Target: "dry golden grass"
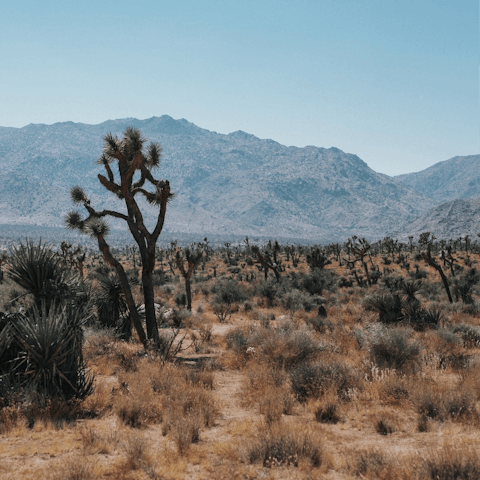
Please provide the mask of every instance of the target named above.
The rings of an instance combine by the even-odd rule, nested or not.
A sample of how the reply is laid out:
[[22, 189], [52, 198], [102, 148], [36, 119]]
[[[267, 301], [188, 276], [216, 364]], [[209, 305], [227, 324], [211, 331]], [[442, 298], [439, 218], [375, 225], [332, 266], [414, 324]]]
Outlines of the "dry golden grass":
[[[41, 409], [34, 403], [19, 405], [13, 402], [0, 409], [0, 478], [69, 479], [111, 478], [218, 479], [252, 478], [305, 479], [321, 478], [334, 479], [370, 478], [416, 480], [435, 477], [441, 480], [479, 478], [480, 346], [452, 331], [454, 327], [463, 324], [480, 328], [480, 316], [473, 307], [447, 303], [435, 271], [421, 262], [419, 267], [428, 272], [425, 291], [417, 294], [424, 306], [441, 308], [446, 317], [439, 330], [411, 331], [409, 340], [421, 346], [413, 366], [406, 368], [385, 368], [372, 353], [372, 334], [379, 315], [363, 308], [363, 298], [382, 289], [378, 284], [370, 288], [354, 286], [321, 293], [329, 317], [319, 322], [316, 311], [287, 311], [279, 305], [270, 306], [253, 291], [264, 275], [251, 265], [242, 270], [257, 277], [245, 284], [250, 296], [245, 304], [236, 305], [227, 324], [220, 324], [212, 309], [210, 287], [218, 278], [232, 276], [224, 262], [214, 256], [201, 275], [213, 275], [214, 265], [218, 277], [193, 284], [194, 314], [189, 317], [181, 359], [185, 364], [163, 364], [153, 351], [146, 354], [138, 342], [119, 342], [111, 332], [88, 330], [84, 354], [89, 369], [96, 375], [96, 391], [81, 404], [52, 403]], [[302, 398], [292, 384], [297, 367], [317, 366], [316, 388]], [[172, 297], [184, 287], [179, 278], [172, 277], [168, 286], [155, 287], [158, 297], [166, 308], [176, 307]], [[249, 340], [234, 344], [226, 335], [235, 328]], [[309, 272], [303, 257], [297, 269], [290, 266], [281, 274]], [[349, 269], [334, 262], [325, 268], [347, 277]], [[387, 266], [396, 276], [406, 274], [395, 262]], [[315, 345], [307, 356], [296, 347]], [[385, 266], [379, 257], [372, 259], [382, 270]], [[278, 334], [289, 323], [289, 335]], [[137, 286], [135, 294], [139, 301], [141, 296]]]

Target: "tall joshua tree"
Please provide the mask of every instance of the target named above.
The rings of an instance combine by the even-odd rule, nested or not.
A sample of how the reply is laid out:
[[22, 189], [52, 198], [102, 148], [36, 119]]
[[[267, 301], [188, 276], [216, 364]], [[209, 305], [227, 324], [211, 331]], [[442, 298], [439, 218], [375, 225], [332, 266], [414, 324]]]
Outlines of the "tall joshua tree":
[[[72, 202], [83, 206], [88, 214], [85, 218], [77, 211], [70, 212], [65, 218], [67, 227], [79, 230], [97, 239], [99, 248], [106, 262], [116, 269], [130, 314], [131, 320], [143, 344], [147, 343], [147, 338], [159, 341], [154, 304], [154, 289], [152, 279], [155, 263], [155, 246], [164, 224], [167, 205], [173, 196], [170, 190], [170, 183], [166, 180], [156, 180], [151, 171], [160, 165], [161, 148], [159, 144], [153, 142], [145, 147], [146, 140], [138, 129], [129, 126], [124, 132], [121, 139], [109, 133], [104, 138], [104, 148], [98, 163], [104, 166], [107, 176], [99, 174], [98, 179], [103, 186], [124, 202], [127, 210], [126, 214], [110, 210], [97, 211], [92, 206], [89, 198], [81, 187], [74, 187], [71, 191]], [[141, 274], [144, 298], [147, 334], [145, 335], [135, 304], [127, 276], [122, 265], [112, 254], [106, 239], [109, 229], [106, 218], [111, 217], [123, 220], [127, 225], [138, 246], [142, 262], [142, 270]], [[155, 225], [151, 233], [145, 226], [143, 215], [137, 203], [138, 195], [157, 208], [158, 212]], [[116, 164], [118, 171], [117, 180], [112, 169], [111, 164]], [[146, 183], [152, 187], [150, 191], [145, 188]]]

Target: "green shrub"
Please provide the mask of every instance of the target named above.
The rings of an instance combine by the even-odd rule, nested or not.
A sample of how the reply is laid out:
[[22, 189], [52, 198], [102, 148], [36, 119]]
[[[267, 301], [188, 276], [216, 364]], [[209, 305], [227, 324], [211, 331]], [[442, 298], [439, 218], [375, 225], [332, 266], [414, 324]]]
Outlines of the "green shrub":
[[264, 360], [270, 363], [286, 369], [290, 369], [295, 367], [299, 363], [314, 359], [320, 351], [320, 347], [310, 330], [305, 327], [297, 328], [293, 322], [289, 321], [281, 322], [276, 328], [258, 329], [252, 332], [247, 339], [248, 346], [254, 347]]
[[380, 368], [401, 369], [409, 367], [415, 367], [420, 359], [421, 348], [418, 342], [410, 340], [412, 330], [408, 328], [401, 328], [387, 327], [377, 324], [377, 327], [370, 333], [369, 342], [369, 350], [372, 361]]
[[307, 321], [308, 325], [318, 332], [324, 334], [328, 329], [332, 329], [333, 325], [331, 321], [330, 321], [324, 317], [317, 316], [311, 318]]
[[320, 362], [312, 364], [308, 363], [304, 363], [298, 366], [290, 373], [292, 388], [298, 400], [303, 402], [312, 397], [319, 397], [328, 392], [335, 391], [339, 398], [346, 399], [353, 390], [359, 388], [361, 380], [360, 374], [347, 364], [336, 362], [332, 363]]
[[462, 339], [465, 346], [471, 348], [480, 346], [480, 328], [476, 327], [466, 324], [457, 324], [453, 329], [453, 333], [459, 335]]
[[234, 310], [236, 305], [245, 301], [249, 298], [245, 286], [241, 283], [232, 279], [227, 280], [219, 280], [212, 286], [211, 291], [214, 295], [213, 299], [210, 302], [215, 314], [221, 323], [223, 323], [230, 317]]

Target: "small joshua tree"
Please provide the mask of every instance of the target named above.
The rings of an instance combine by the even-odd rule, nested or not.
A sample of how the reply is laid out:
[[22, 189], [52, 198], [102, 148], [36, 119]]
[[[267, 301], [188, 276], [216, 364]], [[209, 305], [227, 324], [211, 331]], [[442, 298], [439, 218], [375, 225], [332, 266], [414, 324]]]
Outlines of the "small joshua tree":
[[[192, 306], [191, 279], [193, 273], [195, 268], [200, 262], [204, 253], [200, 250], [192, 251], [187, 247], [183, 252], [179, 248], [177, 251], [175, 256], [175, 260], [176, 264], [182, 275], [185, 281], [186, 297], [187, 305], [187, 309], [191, 312]], [[185, 260], [187, 263], [187, 267], [185, 270], [184, 264]]]
[[[89, 198], [81, 187], [74, 187], [71, 191], [71, 198], [75, 204], [83, 205], [89, 215], [83, 218], [78, 211], [71, 211], [66, 217], [66, 227], [79, 230], [95, 238], [106, 262], [116, 270], [129, 311], [131, 320], [143, 344], [146, 345], [146, 337], [137, 311], [128, 279], [122, 264], [114, 257], [106, 240], [109, 229], [104, 217], [111, 217], [123, 220], [127, 225], [139, 249], [142, 267], [141, 278], [144, 297], [147, 336], [158, 344], [159, 340], [154, 303], [154, 287], [152, 279], [155, 265], [155, 249], [158, 238], [163, 228], [167, 205], [172, 196], [169, 182], [155, 179], [151, 171], [160, 165], [161, 146], [157, 143], [151, 143], [145, 148], [145, 139], [139, 130], [129, 126], [124, 132], [121, 139], [109, 133], [104, 138], [104, 149], [98, 163], [104, 166], [107, 176], [99, 174], [98, 179], [104, 187], [126, 203], [127, 214], [121, 213], [111, 210], [96, 211], [92, 206]], [[150, 204], [158, 208], [158, 212], [154, 228], [151, 232], [146, 229], [143, 215], [137, 202], [138, 194]], [[112, 163], [118, 167], [118, 180], [116, 179], [111, 167]], [[145, 184], [153, 186], [153, 191], [147, 191]], [[139, 179], [134, 182], [134, 177]]]
[[252, 246], [251, 252], [256, 255], [258, 259], [257, 263], [261, 264], [264, 269], [265, 275], [265, 281], [268, 277], [268, 270], [270, 269], [274, 272], [277, 282], [280, 281], [281, 276], [278, 267], [276, 263], [272, 261], [268, 253], [268, 252], [262, 254], [258, 246]]
[[438, 272], [441, 277], [444, 287], [446, 293], [450, 303], [453, 303], [448, 280], [441, 267], [437, 262], [431, 251], [435, 236], [430, 236], [430, 232], [425, 232], [420, 235], [419, 242], [420, 247], [423, 248], [422, 255], [425, 262], [431, 266]]

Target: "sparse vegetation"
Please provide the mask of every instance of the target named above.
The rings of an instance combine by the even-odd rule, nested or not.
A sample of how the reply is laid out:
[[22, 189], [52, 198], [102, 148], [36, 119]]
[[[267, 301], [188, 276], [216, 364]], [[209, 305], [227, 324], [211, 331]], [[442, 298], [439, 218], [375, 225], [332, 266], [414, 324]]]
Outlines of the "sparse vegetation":
[[[267, 471], [271, 478], [345, 478], [424, 479], [477, 478], [480, 418], [480, 327], [476, 270], [480, 249], [475, 242], [468, 241], [468, 265], [458, 261], [466, 242], [444, 244], [445, 265], [442, 259], [442, 247], [429, 237], [430, 255], [442, 269], [451, 290], [451, 304], [437, 268], [424, 261], [425, 245], [403, 245], [389, 238], [371, 245], [354, 238], [349, 245], [286, 248], [275, 241], [256, 250], [247, 242], [239, 246], [200, 242], [186, 250], [173, 243], [167, 248], [157, 248], [154, 293], [158, 335], [155, 348], [145, 348], [136, 329], [127, 336], [123, 323], [129, 308], [115, 270], [105, 264], [99, 255], [67, 245], [62, 249], [28, 243], [11, 251], [2, 262], [0, 333], [0, 449], [3, 453], [0, 475], [32, 478], [35, 452], [49, 455], [44, 468], [35, 478], [189, 478], [195, 475], [211, 478], [256, 478]], [[114, 251], [127, 276], [138, 317], [145, 329], [143, 285], [139, 278], [143, 256], [129, 247]], [[35, 289], [18, 280], [37, 267], [19, 268], [14, 256], [40, 256], [32, 263], [55, 266], [57, 273], [39, 276]], [[71, 252], [82, 252], [83, 281]]]

